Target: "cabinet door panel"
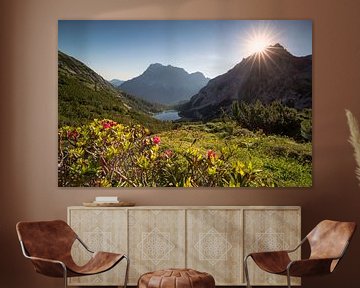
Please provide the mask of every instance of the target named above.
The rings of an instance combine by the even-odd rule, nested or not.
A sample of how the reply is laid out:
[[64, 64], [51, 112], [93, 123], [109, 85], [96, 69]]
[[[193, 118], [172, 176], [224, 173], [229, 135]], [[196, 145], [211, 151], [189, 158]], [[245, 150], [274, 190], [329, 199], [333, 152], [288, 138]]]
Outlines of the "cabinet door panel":
[[[245, 248], [244, 254], [246, 255], [252, 252], [284, 250], [295, 248], [300, 242], [301, 233], [300, 228], [300, 210], [296, 209], [292, 210], [271, 209], [251, 210], [244, 210], [244, 250]], [[287, 285], [286, 277], [263, 272], [251, 259], [248, 260], [250, 281], [252, 285]], [[300, 248], [297, 252], [293, 253], [292, 258], [300, 259], [301, 255]], [[297, 285], [301, 284], [299, 278], [292, 278], [292, 284]]]
[[[94, 251], [102, 251], [127, 254], [127, 217], [125, 209], [71, 209], [68, 216], [69, 224], [89, 248]], [[70, 285], [123, 285], [126, 263], [122, 260], [117, 266], [106, 272], [92, 276], [74, 277], [68, 279]], [[72, 255], [76, 263], [83, 264], [87, 262], [90, 257], [89, 252], [88, 253], [77, 240], [72, 248]]]
[[242, 215], [241, 210], [209, 210], [187, 210], [187, 266], [196, 270], [208, 272], [214, 276], [217, 285], [238, 285], [243, 282], [242, 277], [242, 261], [243, 257], [242, 250]]
[[136, 284], [140, 275], [146, 272], [169, 268], [185, 268], [185, 210], [145, 209], [143, 210], [135, 209], [129, 211], [129, 255], [131, 260], [130, 279], [130, 284]]

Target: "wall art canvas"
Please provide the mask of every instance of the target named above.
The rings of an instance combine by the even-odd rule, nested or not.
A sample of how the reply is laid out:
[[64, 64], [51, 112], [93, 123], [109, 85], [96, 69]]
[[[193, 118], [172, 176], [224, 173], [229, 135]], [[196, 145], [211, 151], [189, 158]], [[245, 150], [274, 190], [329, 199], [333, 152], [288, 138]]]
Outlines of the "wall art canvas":
[[308, 20], [145, 20], [58, 20], [58, 187], [310, 187], [312, 183], [312, 21]]

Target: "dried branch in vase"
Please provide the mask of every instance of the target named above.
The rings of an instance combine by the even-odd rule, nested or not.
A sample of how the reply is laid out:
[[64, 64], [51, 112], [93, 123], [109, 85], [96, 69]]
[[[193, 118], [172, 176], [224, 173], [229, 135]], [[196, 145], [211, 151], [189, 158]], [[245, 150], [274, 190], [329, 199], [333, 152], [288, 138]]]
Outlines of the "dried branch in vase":
[[355, 160], [357, 164], [357, 167], [355, 171], [357, 177], [359, 181], [359, 187], [360, 185], [360, 135], [359, 126], [357, 120], [352, 113], [348, 110], [346, 110], [346, 114], [350, 131], [350, 135], [349, 140], [354, 149], [354, 154]]

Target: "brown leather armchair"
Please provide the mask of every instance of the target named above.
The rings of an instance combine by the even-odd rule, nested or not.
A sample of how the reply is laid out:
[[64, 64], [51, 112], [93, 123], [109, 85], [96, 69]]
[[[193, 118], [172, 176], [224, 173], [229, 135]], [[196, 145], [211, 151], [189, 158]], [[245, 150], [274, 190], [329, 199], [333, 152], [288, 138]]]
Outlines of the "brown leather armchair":
[[[249, 277], [247, 263], [248, 258], [251, 257], [258, 266], [263, 270], [270, 273], [282, 275], [286, 275], [287, 279], [288, 287], [291, 288], [291, 276], [299, 277], [321, 275], [328, 274], [334, 271], [335, 268], [343, 256], [356, 229], [356, 223], [352, 222], [341, 222], [328, 220], [324, 220], [317, 225], [301, 242], [297, 247], [291, 250], [281, 251], [275, 251], [251, 253], [244, 258], [244, 269], [247, 287], [251, 287]], [[292, 261], [288, 254], [295, 251], [307, 241], [309, 243], [311, 251], [310, 258]]]
[[[89, 249], [67, 223], [61, 220], [56, 220], [52, 221], [28, 222], [21, 222], [17, 223], [16, 228], [23, 254], [26, 258], [30, 259], [36, 271], [46, 276], [64, 278], [64, 286], [67, 287], [67, 277], [74, 277], [91, 275], [101, 273], [109, 270], [118, 264], [121, 260], [125, 259], [127, 263], [125, 275], [124, 288], [126, 288], [128, 276], [129, 260], [125, 254], [120, 254], [105, 252], [94, 252]], [[92, 256], [90, 260], [83, 266], [78, 266], [74, 261], [71, 255], [71, 247], [77, 239]]]

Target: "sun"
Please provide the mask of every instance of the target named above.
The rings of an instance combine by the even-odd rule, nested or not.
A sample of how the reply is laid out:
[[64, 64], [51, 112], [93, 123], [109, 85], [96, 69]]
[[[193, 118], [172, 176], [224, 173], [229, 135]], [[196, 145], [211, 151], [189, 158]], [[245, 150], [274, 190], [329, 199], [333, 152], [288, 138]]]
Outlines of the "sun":
[[261, 54], [266, 53], [266, 51], [267, 47], [276, 43], [278, 36], [272, 28], [273, 27], [268, 26], [263, 26], [265, 27], [257, 27], [256, 29], [252, 29], [250, 33], [249, 32], [244, 42], [245, 53], [248, 55], [257, 54]]
[[267, 46], [271, 45], [271, 44], [270, 40], [266, 37], [261, 36], [259, 37], [254, 37], [248, 40], [249, 41], [248, 45], [248, 49], [250, 54], [256, 53], [260, 53], [264, 51], [265, 50]]

